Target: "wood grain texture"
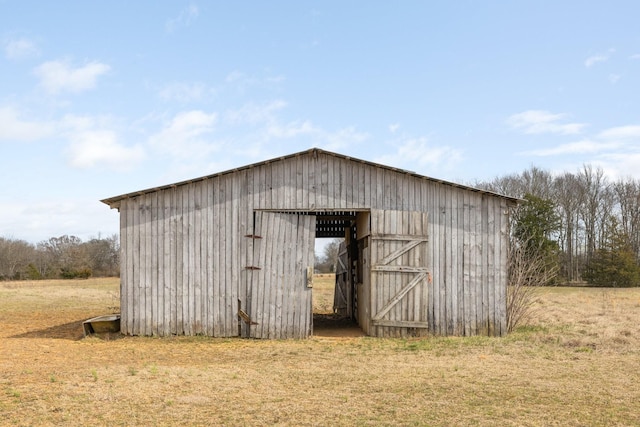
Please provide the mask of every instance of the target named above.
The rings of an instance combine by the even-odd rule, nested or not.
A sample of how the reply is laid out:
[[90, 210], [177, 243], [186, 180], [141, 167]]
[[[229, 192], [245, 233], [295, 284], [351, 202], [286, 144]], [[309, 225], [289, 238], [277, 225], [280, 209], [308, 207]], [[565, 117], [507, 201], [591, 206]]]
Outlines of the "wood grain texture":
[[[256, 234], [256, 216], [263, 211], [297, 212], [352, 211], [370, 211], [371, 232], [357, 229], [359, 239], [369, 239], [361, 261], [368, 272], [357, 286], [358, 320], [366, 334], [382, 336], [403, 336], [416, 333], [447, 335], [505, 335], [506, 314], [505, 299], [509, 199], [446, 184], [405, 172], [322, 152], [312, 151], [180, 185], [128, 197], [117, 201], [120, 211], [122, 332], [129, 335], [205, 335], [218, 337], [268, 335], [272, 327], [284, 336], [306, 335], [311, 325], [290, 317], [287, 308], [293, 302], [272, 274], [246, 268], [266, 262], [274, 265], [279, 262], [284, 272], [314, 261], [298, 259], [292, 251], [282, 252], [280, 247], [261, 248], [269, 243], [244, 236]], [[375, 309], [383, 307], [411, 282], [411, 277], [425, 272], [429, 273], [425, 282], [413, 287], [385, 314], [400, 322], [428, 323], [428, 328], [394, 327], [371, 322]], [[286, 247], [302, 238], [312, 248], [314, 233], [302, 236], [299, 229], [279, 229], [277, 239]], [[239, 305], [249, 315], [258, 307], [269, 307], [261, 314], [263, 322], [253, 328], [238, 320]], [[275, 286], [258, 289], [255, 284], [269, 282]]]

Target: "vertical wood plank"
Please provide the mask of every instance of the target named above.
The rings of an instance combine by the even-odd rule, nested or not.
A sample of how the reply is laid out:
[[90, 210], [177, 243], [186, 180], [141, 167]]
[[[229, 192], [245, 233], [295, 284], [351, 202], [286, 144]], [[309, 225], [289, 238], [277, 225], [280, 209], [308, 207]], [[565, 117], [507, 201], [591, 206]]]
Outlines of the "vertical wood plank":
[[357, 168], [358, 172], [358, 181], [360, 185], [358, 192], [359, 198], [357, 208], [371, 208], [371, 185], [370, 181], [371, 171], [369, 167], [365, 167], [363, 164], [359, 164]]
[[134, 200], [129, 199], [125, 201], [127, 220], [127, 229], [125, 238], [128, 251], [126, 255], [127, 262], [126, 271], [127, 276], [124, 282], [126, 288], [124, 293], [127, 304], [124, 308], [127, 315], [125, 322], [126, 326], [126, 333], [130, 335], [135, 334], [134, 327], [135, 316], [139, 310], [135, 307], [138, 301], [135, 295], [135, 287], [139, 280], [135, 276], [137, 273], [135, 266], [138, 254], [138, 249], [136, 245], [135, 234], [138, 232], [135, 221], [136, 205]]
[[495, 289], [497, 285], [496, 280], [496, 268], [498, 268], [495, 263], [495, 240], [496, 236], [495, 219], [495, 200], [486, 196], [487, 211], [486, 209], [486, 217], [487, 228], [485, 238], [487, 242], [486, 251], [486, 283], [488, 294], [488, 323], [489, 329], [488, 334], [495, 337], [497, 322], [495, 308], [496, 308], [495, 299]]
[[478, 301], [481, 296], [481, 290], [477, 286], [477, 254], [477, 233], [476, 228], [477, 224], [476, 220], [477, 210], [475, 204], [475, 198], [473, 194], [469, 194], [467, 206], [469, 227], [468, 245], [469, 251], [468, 263], [466, 260], [466, 268], [469, 272], [470, 302], [471, 312], [470, 317], [471, 335], [477, 335], [478, 331]]
[[[248, 265], [252, 268], [257, 266], [260, 270], [250, 270], [250, 280], [248, 287], [248, 299], [246, 311], [254, 322], [256, 322], [256, 326], [248, 326], [247, 330], [248, 336], [254, 338], [259, 336], [258, 331], [262, 326], [262, 317], [259, 308], [259, 294], [260, 290], [258, 284], [263, 282], [260, 276], [262, 270], [263, 262], [260, 257], [263, 251], [262, 246], [264, 238], [254, 238], [251, 243], [252, 245], [252, 252], [251, 256], [254, 260]], [[253, 228], [255, 236], [262, 236], [261, 216], [262, 212], [256, 210], [253, 214]]]
[[328, 190], [328, 183], [329, 177], [328, 162], [327, 155], [323, 154], [319, 154], [317, 161], [320, 169], [320, 182], [316, 184], [316, 188], [320, 191], [317, 198], [317, 203], [318, 207], [325, 208], [329, 208], [328, 198], [327, 200]]
[[239, 207], [240, 194], [240, 190], [237, 179], [231, 179], [237, 177], [237, 175], [230, 175], [228, 182], [228, 193], [231, 197], [228, 214], [231, 226], [228, 232], [229, 245], [227, 248], [231, 254], [231, 261], [228, 266], [231, 268], [230, 275], [230, 279], [227, 283], [226, 308], [226, 321], [225, 336], [234, 336], [237, 332], [237, 311], [238, 291], [240, 284], [239, 278], [240, 264], [240, 247], [241, 231], [239, 227], [240, 205]]
[[[249, 244], [251, 239], [242, 236], [251, 235], [248, 224], [248, 209], [249, 199], [248, 170], [241, 171], [237, 183], [239, 184], [238, 195], [238, 224], [237, 237], [238, 241], [237, 245], [239, 253], [239, 261], [236, 269], [238, 283], [235, 290], [238, 292], [237, 299], [241, 302], [242, 308], [247, 313], [247, 275], [251, 270], [244, 268], [249, 265], [247, 262], [247, 253]], [[246, 333], [247, 325], [243, 322], [239, 323], [241, 329], [244, 328]], [[239, 330], [234, 327], [231, 336], [236, 336]], [[237, 322], [235, 315], [233, 321]]]
[[[452, 290], [450, 281], [444, 281], [441, 279], [447, 275], [447, 252], [449, 244], [449, 231], [446, 219], [443, 215], [438, 215], [439, 239], [438, 255], [439, 263], [437, 273], [439, 278], [438, 285], [441, 289], [441, 301], [442, 307], [441, 316], [441, 334], [446, 335], [450, 334], [451, 327], [454, 315], [452, 308], [454, 295]], [[438, 192], [439, 195], [437, 205], [437, 209], [441, 212], [446, 210], [447, 199], [451, 197], [449, 188], [441, 187]]]
[[159, 281], [158, 273], [160, 268], [160, 262], [159, 257], [162, 252], [162, 243], [159, 238], [160, 232], [160, 218], [159, 195], [157, 191], [149, 195], [151, 209], [151, 234], [150, 239], [151, 261], [151, 279], [150, 283], [151, 293], [151, 329], [150, 333], [155, 336], [159, 335], [158, 326], [161, 317], [161, 293], [162, 287]]
[[308, 199], [307, 204], [311, 210], [316, 209], [316, 204], [318, 189], [318, 162], [317, 155], [316, 153], [310, 158], [305, 156], [305, 166], [306, 174], [305, 172], [306, 186]]
[[339, 207], [342, 209], [353, 206], [354, 186], [353, 177], [351, 169], [350, 170], [351, 165], [348, 160], [340, 159], [339, 161], [341, 173], [341, 177], [340, 186], [341, 189], [340, 196], [341, 194]]
[[308, 197], [309, 192], [308, 171], [308, 165], [309, 157], [306, 155], [297, 158], [295, 167], [296, 173], [296, 178], [294, 182], [296, 183], [296, 209], [302, 209], [309, 208]]
[[336, 169], [335, 162], [333, 161], [333, 157], [325, 156], [325, 160], [327, 163], [327, 177], [326, 196], [325, 194], [326, 199], [325, 206], [330, 209], [335, 208], [336, 204], [335, 197], [336, 199], [336, 189], [337, 181], [335, 169]]
[[208, 179], [206, 185], [207, 213], [207, 231], [206, 235], [207, 255], [207, 274], [206, 297], [207, 336], [215, 336], [215, 299], [214, 295], [216, 284], [215, 276], [217, 267], [216, 261], [216, 251], [219, 250], [215, 237], [219, 231], [214, 227], [215, 215], [215, 206], [216, 204], [214, 190], [215, 186], [214, 179]]
[[508, 226], [509, 220], [508, 211], [508, 207], [504, 199], [501, 203], [501, 207], [497, 215], [496, 221], [500, 221], [500, 261], [500, 265], [504, 267], [498, 270], [500, 277], [498, 281], [500, 285], [497, 289], [496, 299], [499, 304], [499, 310], [497, 315], [500, 321], [500, 335], [504, 335], [507, 333], [506, 314], [506, 293], [508, 282], [507, 272], [509, 243], [508, 238]]
[[170, 311], [170, 333], [175, 335], [178, 334], [178, 285], [179, 281], [178, 268], [179, 260], [177, 251], [179, 227], [181, 227], [179, 220], [180, 211], [178, 206], [179, 202], [176, 190], [177, 189], [173, 188], [170, 191], [171, 220], [170, 253], [170, 267], [171, 273], [170, 302], [171, 306]]
[[447, 228], [447, 249], [445, 254], [446, 260], [446, 268], [443, 274], [447, 281], [447, 285], [450, 289], [451, 299], [450, 315], [449, 320], [451, 322], [447, 330], [450, 335], [460, 335], [458, 320], [459, 318], [459, 291], [458, 282], [455, 277], [455, 263], [457, 247], [457, 217], [455, 210], [458, 189], [453, 189], [448, 196], [444, 212], [445, 227]]
[[470, 238], [471, 230], [469, 212], [469, 195], [466, 191], [463, 195], [464, 202], [462, 207], [463, 215], [463, 248], [462, 261], [464, 296], [464, 307], [465, 311], [464, 315], [465, 323], [465, 335], [468, 336], [473, 334], [472, 325], [472, 316], [475, 323], [475, 311], [472, 305], [474, 294], [472, 293], [469, 268], [469, 261], [471, 257]]
[[186, 309], [185, 324], [186, 328], [185, 335], [195, 335], [195, 290], [196, 286], [195, 279], [195, 272], [196, 268], [195, 263], [196, 258], [195, 247], [195, 232], [194, 228], [195, 218], [195, 203], [194, 184], [190, 184], [186, 186], [184, 194], [186, 195], [185, 206], [187, 213], [186, 229], [184, 246], [186, 263], [187, 267], [185, 271], [185, 281], [187, 285], [187, 298], [185, 302]]
[[134, 265], [138, 265], [136, 269], [134, 266], [133, 300], [134, 302], [133, 306], [134, 310], [133, 315], [133, 335], [141, 335], [141, 324], [144, 320], [144, 301], [141, 297], [141, 279], [142, 259], [143, 255], [141, 251], [140, 236], [141, 232], [140, 211], [140, 202], [138, 197], [131, 200], [133, 201], [132, 205], [134, 217], [133, 243], [134, 251]]
[[305, 327], [303, 330], [304, 335], [300, 338], [307, 338], [313, 334], [313, 313], [312, 288], [306, 287], [306, 275], [307, 267], [313, 267], [315, 260], [314, 247], [316, 223], [316, 216], [302, 216], [298, 217], [305, 223], [301, 230], [304, 230], [304, 235], [302, 240], [303, 246], [299, 251], [306, 259], [298, 273], [301, 277], [298, 285], [304, 297], [302, 301], [302, 306], [304, 310]]
[[164, 288], [163, 293], [163, 306], [162, 336], [167, 336], [171, 335], [171, 306], [172, 298], [171, 293], [172, 285], [171, 274], [172, 270], [171, 259], [171, 236], [173, 232], [171, 225], [172, 223], [171, 219], [173, 214], [171, 206], [171, 198], [172, 188], [162, 192], [164, 203], [163, 227], [162, 238], [164, 242], [163, 248], [162, 275], [162, 279]]
[[185, 247], [188, 237], [188, 213], [185, 204], [188, 194], [182, 189], [176, 189], [176, 201], [178, 204], [178, 210], [179, 214], [176, 233], [176, 255], [177, 259], [176, 282], [176, 323], [177, 333], [181, 335], [185, 334], [186, 328], [185, 321], [185, 313], [187, 309], [186, 303], [188, 298], [187, 283], [186, 277], [188, 273], [188, 260], [185, 253]]
[[[446, 301], [445, 292], [445, 287], [442, 281], [440, 265], [443, 242], [442, 230], [441, 223], [438, 216], [434, 215], [434, 220], [431, 225], [433, 231], [430, 235], [433, 249], [435, 253], [431, 260], [433, 288], [433, 307], [434, 313], [433, 330], [435, 334], [443, 335], [443, 330], [445, 327], [446, 319], [444, 315]], [[440, 188], [433, 188], [429, 195], [429, 205], [431, 210], [437, 211], [440, 201]]]
[[489, 259], [489, 254], [488, 209], [489, 209], [486, 195], [481, 195], [481, 235], [481, 263], [480, 270], [481, 280], [480, 282], [483, 289], [482, 302], [482, 313], [483, 334], [491, 336], [491, 318], [492, 316], [490, 304], [490, 289], [493, 285], [489, 280], [489, 271], [488, 267]]
[[224, 225], [222, 212], [223, 208], [224, 200], [223, 190], [220, 177], [212, 182], [212, 201], [213, 205], [211, 210], [212, 216], [211, 223], [214, 232], [210, 235], [212, 251], [212, 277], [210, 313], [213, 328], [213, 336], [218, 337], [222, 336], [222, 328], [221, 307], [222, 295], [221, 288], [224, 280], [223, 271], [223, 266], [224, 260], [223, 255], [224, 251], [223, 242], [223, 229]]
[[191, 184], [193, 191], [191, 196], [192, 204], [192, 215], [193, 221], [190, 225], [191, 265], [193, 266], [190, 274], [193, 279], [192, 308], [192, 335], [198, 335], [202, 334], [202, 308], [201, 304], [202, 298], [202, 290], [201, 286], [202, 282], [202, 254], [201, 250], [202, 226], [202, 217], [201, 182]]

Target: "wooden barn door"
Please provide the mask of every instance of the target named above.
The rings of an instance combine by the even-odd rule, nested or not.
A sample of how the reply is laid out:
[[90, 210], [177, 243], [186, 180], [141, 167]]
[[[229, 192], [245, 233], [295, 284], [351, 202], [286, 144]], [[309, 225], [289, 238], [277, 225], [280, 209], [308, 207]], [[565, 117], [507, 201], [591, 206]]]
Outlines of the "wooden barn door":
[[306, 338], [312, 334], [312, 276], [315, 257], [314, 248], [316, 217], [312, 215], [302, 215], [259, 211], [255, 213], [255, 232], [256, 236], [253, 240], [253, 257], [254, 261], [248, 295], [248, 320], [251, 324], [249, 331], [249, 337], [271, 339]]
[[333, 311], [340, 316], [351, 316], [351, 291], [349, 274], [350, 274], [348, 266], [349, 262], [348, 252], [346, 242], [342, 241], [339, 246], [337, 262], [336, 266], [336, 270]]
[[372, 211], [371, 225], [370, 256], [371, 273], [370, 286], [372, 335], [389, 336], [423, 335], [427, 333], [428, 323], [428, 285], [431, 278], [427, 263], [428, 219], [426, 212], [418, 212], [388, 211]]

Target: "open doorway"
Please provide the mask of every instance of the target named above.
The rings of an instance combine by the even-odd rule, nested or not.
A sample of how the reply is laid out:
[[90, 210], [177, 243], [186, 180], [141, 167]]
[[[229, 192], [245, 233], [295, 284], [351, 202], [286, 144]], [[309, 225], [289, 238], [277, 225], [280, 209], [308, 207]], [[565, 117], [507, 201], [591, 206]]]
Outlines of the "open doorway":
[[364, 336], [363, 332], [357, 324], [355, 290], [358, 256], [356, 234], [357, 222], [360, 212], [324, 212], [316, 214], [316, 271], [313, 288], [313, 335], [318, 336]]
[[[357, 303], [358, 285], [362, 270], [362, 265], [356, 229], [368, 228], [369, 212], [355, 211], [256, 211], [254, 220], [257, 236], [246, 236], [254, 238], [253, 257], [257, 264], [252, 272], [248, 294], [247, 308], [252, 315], [251, 324], [243, 328], [241, 333], [255, 338], [272, 337], [292, 337], [313, 335], [320, 336], [360, 336], [364, 334], [358, 326]], [[325, 274], [309, 276], [315, 255], [316, 240], [320, 248], [332, 243], [339, 244], [338, 258]], [[360, 227], [359, 222], [366, 218], [367, 227]], [[297, 275], [303, 269], [303, 281]], [[282, 253], [282, 257], [270, 255], [275, 253]], [[272, 301], [283, 301], [279, 305]], [[305, 287], [298, 286], [304, 282]]]
[[338, 264], [338, 253], [340, 246], [344, 241], [344, 238], [315, 238], [315, 259], [314, 274], [313, 297], [313, 310], [314, 314], [333, 314], [334, 310], [336, 271], [336, 267]]

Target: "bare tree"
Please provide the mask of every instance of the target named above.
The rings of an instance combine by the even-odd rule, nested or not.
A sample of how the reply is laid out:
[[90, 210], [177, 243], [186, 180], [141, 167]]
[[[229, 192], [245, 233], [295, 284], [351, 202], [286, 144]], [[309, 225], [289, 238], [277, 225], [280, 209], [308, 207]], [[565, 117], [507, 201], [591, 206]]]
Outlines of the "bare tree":
[[528, 241], [512, 238], [508, 259], [508, 281], [506, 306], [507, 310], [507, 329], [509, 333], [523, 323], [533, 314], [538, 297], [540, 287], [552, 283], [558, 272], [558, 263], [549, 263], [544, 251], [532, 250]]
[[19, 279], [22, 273], [26, 271], [28, 265], [34, 257], [35, 249], [32, 245], [25, 241], [5, 238], [0, 238], [0, 278], [7, 279]]
[[338, 255], [339, 245], [344, 239], [337, 238], [330, 241], [324, 248], [322, 257], [317, 255], [315, 265], [316, 270], [320, 273], [332, 273], [336, 271], [336, 267]]
[[585, 250], [586, 260], [586, 264], [590, 261], [598, 245], [600, 235], [599, 231], [604, 228], [604, 224], [611, 200], [607, 181], [601, 168], [594, 169], [591, 165], [585, 165], [578, 176], [578, 181], [580, 182], [581, 200], [579, 211], [585, 228], [585, 238], [586, 246]]
[[573, 281], [578, 280], [580, 276], [577, 259], [578, 259], [579, 220], [578, 215], [578, 209], [580, 205], [579, 188], [579, 183], [575, 175], [569, 173], [565, 173], [554, 180], [554, 199], [558, 208], [560, 218], [562, 222], [558, 239], [564, 258], [562, 274], [568, 281]]
[[85, 255], [93, 276], [115, 276], [119, 274], [119, 241], [117, 235], [113, 235], [109, 238], [102, 238], [99, 236], [81, 244], [82, 251]]
[[616, 217], [625, 235], [629, 236], [629, 242], [634, 253], [636, 262], [640, 264], [640, 181], [626, 180], [610, 184], [602, 169], [587, 164], [575, 173], [565, 173], [555, 176], [536, 167], [532, 167], [519, 174], [513, 174], [498, 178], [488, 183], [476, 183], [477, 187], [516, 197], [523, 198], [528, 194], [554, 202], [556, 212], [561, 220], [561, 226], [552, 237], [559, 245], [558, 259], [561, 267], [559, 273], [562, 278], [570, 282], [584, 280], [583, 276], [594, 255], [607, 243], [607, 222], [612, 214]]
[[612, 186], [620, 213], [620, 222], [623, 232], [629, 237], [631, 246], [636, 258], [636, 262], [640, 262], [640, 181], [631, 179], [627, 182], [620, 180]]
[[548, 172], [534, 166], [519, 174], [513, 174], [497, 178], [490, 182], [482, 182], [473, 184], [477, 187], [514, 197], [522, 198], [527, 194], [531, 194], [544, 199], [548, 199], [552, 197], [554, 180], [552, 175]]

